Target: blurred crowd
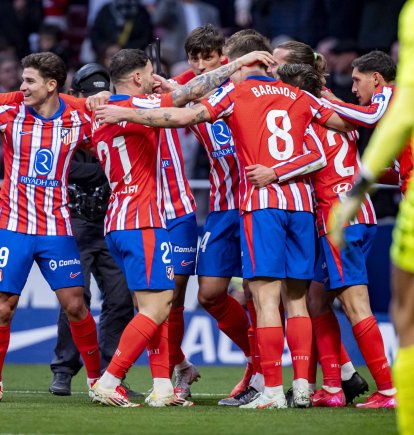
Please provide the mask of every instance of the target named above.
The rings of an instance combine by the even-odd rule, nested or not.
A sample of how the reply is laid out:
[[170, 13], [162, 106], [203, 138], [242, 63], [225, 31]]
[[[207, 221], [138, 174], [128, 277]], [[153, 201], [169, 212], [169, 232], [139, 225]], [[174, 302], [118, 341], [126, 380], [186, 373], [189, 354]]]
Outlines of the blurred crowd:
[[[358, 56], [374, 49], [379, 49], [390, 53], [396, 61], [398, 54], [397, 31], [398, 15], [405, 0], [267, 0], [1, 0], [0, 5], [0, 92], [16, 91], [20, 85], [20, 59], [31, 52], [51, 51], [59, 55], [66, 62], [69, 71], [67, 84], [71, 81], [73, 72], [86, 63], [96, 61], [107, 67], [113, 54], [121, 48], [139, 48], [144, 49], [158, 37], [161, 41], [161, 59], [163, 72], [168, 76], [178, 75], [188, 67], [184, 46], [187, 35], [196, 27], [210, 23], [222, 29], [223, 33], [227, 36], [242, 28], [252, 27], [268, 37], [274, 46], [286, 40], [294, 39], [307, 43], [327, 58], [329, 72], [328, 85], [338, 97], [350, 102], [355, 102], [351, 89], [351, 63]], [[208, 178], [208, 164], [191, 136], [184, 129], [180, 134], [187, 145], [186, 167], [188, 178]], [[384, 200], [390, 203], [384, 208], [397, 210], [389, 193]]]

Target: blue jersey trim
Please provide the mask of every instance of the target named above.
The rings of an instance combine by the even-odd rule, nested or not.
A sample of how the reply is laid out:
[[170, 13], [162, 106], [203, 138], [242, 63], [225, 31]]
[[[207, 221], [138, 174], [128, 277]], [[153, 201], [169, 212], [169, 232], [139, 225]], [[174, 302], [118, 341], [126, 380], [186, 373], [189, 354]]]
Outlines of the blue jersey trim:
[[275, 82], [279, 80], [277, 79], [266, 76], [251, 75], [253, 76], [247, 76], [246, 80], [257, 80], [271, 82]]
[[109, 99], [110, 102], [115, 101], [122, 101], [127, 100], [131, 97], [130, 95], [122, 94], [119, 94], [115, 95], [111, 95]]
[[35, 117], [43, 121], [49, 121], [57, 118], [61, 116], [66, 107], [66, 105], [64, 101], [59, 97], [60, 106], [58, 110], [51, 117], [47, 118], [44, 117], [37, 113], [32, 107], [28, 107], [29, 112]]

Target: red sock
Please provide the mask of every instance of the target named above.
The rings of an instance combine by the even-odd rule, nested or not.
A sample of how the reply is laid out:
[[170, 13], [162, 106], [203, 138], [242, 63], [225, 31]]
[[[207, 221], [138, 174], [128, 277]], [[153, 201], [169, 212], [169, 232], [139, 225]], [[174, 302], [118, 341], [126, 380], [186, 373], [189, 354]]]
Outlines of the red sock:
[[283, 329], [280, 327], [258, 327], [256, 331], [258, 344], [260, 353], [261, 366], [264, 377], [265, 386], [270, 387], [282, 385], [282, 357], [284, 346], [284, 340]]
[[255, 360], [255, 362], [257, 373], [262, 374], [263, 374], [262, 368], [261, 366], [261, 362], [259, 346], [257, 335], [257, 327], [255, 330], [255, 346], [254, 353], [252, 356]]
[[183, 314], [184, 310], [184, 307], [178, 307], [176, 308], [171, 308], [168, 321], [169, 328], [168, 335], [169, 352], [170, 376], [171, 377], [175, 364], [176, 365], [182, 362], [186, 358], [182, 351], [181, 346], [184, 335], [184, 318]]
[[148, 355], [150, 367], [151, 368], [152, 378], [170, 378], [169, 371], [169, 347], [168, 338], [169, 326], [167, 321], [164, 321], [158, 328], [156, 332], [151, 339], [147, 346]]
[[319, 362], [322, 368], [324, 381], [323, 382], [325, 386], [341, 388], [340, 350], [341, 344], [341, 338], [339, 324], [337, 319], [334, 313], [331, 311], [316, 317], [312, 318], [312, 322], [319, 358]]
[[257, 327], [257, 316], [253, 300], [250, 300], [246, 301], [246, 306], [249, 313], [250, 321], [250, 323], [254, 329], [255, 328]]
[[310, 359], [309, 364], [308, 376], [308, 380], [309, 384], [316, 384], [317, 370], [318, 356], [318, 352], [316, 344], [316, 338], [314, 332], [312, 335], [312, 343]]
[[0, 382], [2, 379], [2, 370], [4, 362], [5, 357], [9, 346], [10, 338], [10, 325], [6, 326], [0, 326]]
[[97, 337], [96, 324], [91, 313], [89, 311], [86, 318], [80, 321], [75, 322], [71, 321], [69, 322], [73, 340], [84, 362], [88, 378], [99, 378], [101, 374], [100, 371], [100, 360], [99, 347]]
[[349, 362], [351, 362], [351, 360], [347, 352], [347, 351], [342, 342], [341, 343], [340, 358], [340, 362], [341, 366]]
[[353, 326], [353, 330], [354, 336], [358, 344], [359, 348], [372, 375], [376, 383], [378, 390], [385, 390], [393, 388], [393, 385], [391, 371], [385, 354], [383, 340], [375, 318], [374, 316], [370, 316]]
[[287, 341], [291, 354], [294, 373], [294, 379], [302, 378], [307, 380], [312, 342], [312, 324], [309, 317], [302, 316], [289, 318], [288, 317], [286, 335]]
[[219, 329], [227, 335], [235, 344], [239, 346], [246, 356], [246, 357], [250, 357], [250, 350], [248, 336], [249, 321], [246, 313], [244, 309], [238, 301], [229, 295], [226, 294], [223, 300], [205, 309], [217, 320]]
[[107, 369], [108, 372], [119, 379], [123, 379], [125, 375], [141, 354], [151, 339], [157, 331], [158, 325], [150, 318], [142, 314], [138, 313], [127, 325], [123, 332], [117, 349]]

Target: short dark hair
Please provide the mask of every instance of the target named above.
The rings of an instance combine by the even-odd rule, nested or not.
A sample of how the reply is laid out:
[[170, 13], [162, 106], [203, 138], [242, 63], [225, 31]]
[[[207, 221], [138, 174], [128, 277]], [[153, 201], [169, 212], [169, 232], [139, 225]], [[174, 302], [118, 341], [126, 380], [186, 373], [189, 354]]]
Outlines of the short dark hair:
[[382, 75], [385, 81], [388, 82], [395, 80], [396, 74], [396, 66], [394, 62], [390, 56], [384, 52], [378, 50], [374, 50], [354, 60], [351, 67], [357, 68], [361, 73], [372, 73], [377, 72]]
[[226, 49], [226, 53], [229, 58], [234, 59], [240, 57], [253, 51], [266, 51], [270, 53], [272, 52], [271, 44], [267, 42], [265, 38], [254, 35], [246, 35], [241, 37], [234, 41], [228, 49]]
[[256, 30], [251, 28], [246, 28], [248, 29], [243, 29], [237, 32], [236, 32], [227, 39], [224, 48], [224, 52], [227, 56], [228, 54], [234, 44], [243, 37], [248, 36], [254, 36], [260, 38], [261, 38], [266, 42], [270, 44], [269, 40], [266, 37]]
[[309, 92], [320, 98], [323, 85], [322, 82], [321, 77], [315, 69], [311, 66], [307, 64], [284, 64], [279, 66], [277, 70], [277, 74], [283, 82]]
[[51, 52], [42, 52], [40, 53], [34, 53], [27, 56], [22, 59], [21, 64], [23, 68], [32, 68], [38, 70], [41, 76], [45, 79], [51, 79], [56, 80], [58, 87], [58, 91], [64, 87], [66, 81], [67, 73], [66, 67], [64, 61], [60, 57], [55, 54]]
[[115, 86], [123, 78], [128, 74], [137, 69], [144, 68], [150, 60], [149, 56], [142, 50], [138, 49], [123, 49], [119, 51], [112, 57], [109, 69], [110, 77]]
[[221, 31], [211, 24], [206, 25], [201, 27], [198, 27], [191, 32], [187, 38], [185, 42], [185, 50], [188, 57], [196, 57], [199, 53], [203, 56], [209, 55], [213, 51], [217, 51], [218, 55], [222, 55], [223, 48], [225, 40], [224, 36]]

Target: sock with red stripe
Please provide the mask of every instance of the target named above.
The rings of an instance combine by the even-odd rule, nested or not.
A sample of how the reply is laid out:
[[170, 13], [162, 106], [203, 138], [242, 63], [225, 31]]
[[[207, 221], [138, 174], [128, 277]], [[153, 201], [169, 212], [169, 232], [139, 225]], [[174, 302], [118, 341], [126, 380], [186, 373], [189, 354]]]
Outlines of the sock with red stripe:
[[139, 357], [154, 335], [157, 332], [158, 326], [152, 319], [142, 314], [138, 313], [129, 323], [122, 334], [118, 347], [107, 369], [110, 374], [120, 379], [124, 378], [126, 373]]
[[353, 326], [353, 330], [354, 336], [358, 344], [359, 348], [372, 375], [379, 391], [385, 390], [389, 390], [393, 388], [393, 384], [391, 372], [385, 353], [383, 339], [374, 316], [370, 316]]
[[229, 337], [244, 353], [246, 357], [250, 357], [250, 349], [248, 337], [249, 321], [246, 312], [240, 303], [230, 295], [226, 294], [224, 298], [212, 306], [208, 306], [206, 309], [209, 314], [217, 320], [219, 329]]
[[312, 324], [309, 317], [302, 316], [296, 317], [288, 318], [287, 322], [286, 335], [287, 341], [291, 354], [294, 373], [294, 379], [307, 379], [308, 375], [312, 341]]
[[156, 332], [148, 343], [147, 348], [149, 363], [151, 371], [152, 378], [165, 378], [170, 379], [169, 368], [169, 347], [168, 338], [169, 326], [167, 321], [164, 321], [158, 328]]
[[6, 354], [9, 346], [10, 338], [10, 325], [6, 325], [8, 326], [0, 326], [0, 382], [2, 379], [2, 370]]
[[73, 340], [81, 356], [86, 368], [87, 376], [90, 379], [100, 378], [100, 356], [97, 335], [96, 324], [91, 313], [89, 311], [85, 319], [76, 322], [72, 321], [69, 322]]
[[282, 327], [258, 327], [256, 331], [258, 344], [260, 355], [262, 372], [264, 377], [265, 387], [272, 387], [282, 385], [282, 357], [284, 346], [284, 336]]
[[169, 329], [168, 336], [169, 352], [170, 378], [175, 366], [179, 364], [185, 360], [185, 356], [182, 351], [181, 346], [184, 335], [184, 307], [178, 307], [174, 308], [171, 308], [168, 321]]
[[320, 364], [322, 369], [324, 379], [323, 384], [328, 387], [341, 388], [341, 377], [340, 358], [341, 338], [339, 324], [337, 319], [334, 313], [331, 311], [316, 317], [312, 318], [312, 323], [315, 335]]

